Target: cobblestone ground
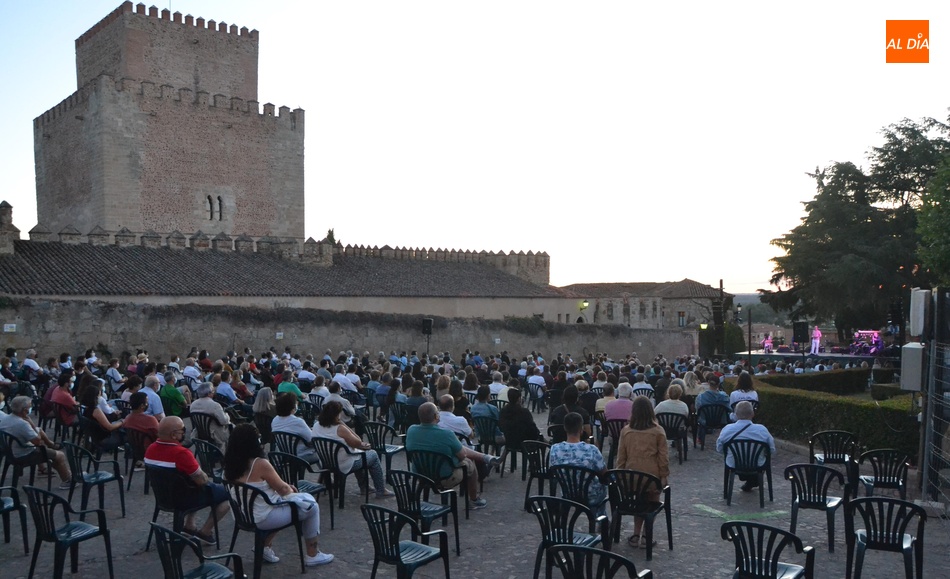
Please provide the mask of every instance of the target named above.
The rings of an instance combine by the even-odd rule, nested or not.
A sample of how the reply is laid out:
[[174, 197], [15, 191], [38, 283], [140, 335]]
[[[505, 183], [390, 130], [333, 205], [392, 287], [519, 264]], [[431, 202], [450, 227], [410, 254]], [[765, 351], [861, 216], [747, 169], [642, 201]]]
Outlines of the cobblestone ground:
[[[651, 568], [657, 577], [681, 578], [732, 577], [734, 553], [731, 545], [720, 538], [720, 525], [727, 519], [756, 520], [788, 529], [790, 488], [780, 476], [788, 464], [808, 461], [799, 448], [781, 443], [773, 465], [774, 501], [759, 509], [757, 493], [742, 493], [737, 487], [730, 507], [722, 497], [722, 458], [709, 446], [705, 452], [690, 449], [688, 460], [680, 466], [671, 450], [671, 475], [673, 522], [673, 550], [667, 549], [665, 523], [659, 517], [655, 532], [658, 543], [651, 562], [645, 560], [645, 550], [629, 548], [624, 540], [632, 533], [632, 517], [624, 520], [621, 542], [611, 548], [635, 561], [639, 570]], [[483, 487], [488, 507], [460, 520], [461, 556], [450, 555], [451, 572], [454, 577], [532, 577], [539, 527], [536, 518], [522, 510], [525, 483], [521, 481], [520, 471], [500, 478], [494, 473]], [[136, 473], [131, 491], [126, 497], [128, 515], [121, 519], [117, 493], [113, 484], [106, 497], [106, 510], [112, 537], [115, 572], [118, 577], [159, 578], [164, 576], [155, 548], [144, 552], [148, 524], [154, 504], [152, 495], [143, 495], [143, 473]], [[336, 555], [333, 564], [307, 569], [306, 575], [321, 577], [369, 577], [374, 553], [361, 513], [355, 480], [350, 477], [345, 509], [336, 511], [336, 528], [331, 531], [325, 499], [321, 498], [322, 522], [321, 550]], [[828, 553], [825, 515], [817, 511], [800, 511], [798, 533], [806, 545], [815, 546], [817, 577], [845, 577], [845, 553], [843, 507], [836, 516], [835, 553]], [[945, 520], [930, 518], [926, 528], [924, 570], [928, 577], [950, 577], [950, 528]], [[0, 546], [0, 579], [26, 578], [31, 557], [23, 555], [19, 525], [13, 517], [11, 543]], [[263, 577], [296, 577], [301, 575], [293, 532], [284, 530], [273, 544], [281, 562], [265, 565]], [[78, 574], [70, 575], [67, 562], [66, 577], [100, 578], [108, 576], [102, 540], [94, 539], [80, 546]], [[866, 557], [864, 577], [892, 578], [904, 576], [900, 554], [871, 552]], [[35, 577], [52, 578], [52, 544], [42, 546]], [[243, 557], [249, 574], [252, 566], [252, 536], [240, 532], [235, 551]], [[416, 573], [416, 577], [443, 577], [441, 564], [434, 563]], [[221, 522], [222, 552], [226, 551], [233, 527], [230, 518]], [[394, 576], [393, 568], [382, 566], [379, 577]], [[802, 562], [804, 558], [787, 552], [785, 560]], [[405, 459], [398, 455], [393, 467], [404, 468]], [[31, 556], [34, 528], [28, 516]], [[171, 526], [170, 517], [161, 515], [159, 521]], [[385, 499], [382, 504], [395, 508], [394, 499]], [[78, 491], [72, 505], [79, 508]], [[536, 415], [540, 426], [545, 416]], [[450, 528], [449, 543], [455, 544]], [[90, 505], [97, 505], [94, 493]], [[186, 557], [186, 567], [193, 561]]]

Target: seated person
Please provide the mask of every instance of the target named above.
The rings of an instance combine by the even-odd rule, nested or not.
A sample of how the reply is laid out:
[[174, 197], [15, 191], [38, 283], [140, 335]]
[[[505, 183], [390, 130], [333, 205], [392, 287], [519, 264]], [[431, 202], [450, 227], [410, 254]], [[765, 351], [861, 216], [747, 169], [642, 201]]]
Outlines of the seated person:
[[145, 462], [147, 466], [162, 468], [175, 468], [181, 473], [189, 477], [196, 487], [209, 487], [211, 491], [210, 503], [208, 494], [202, 490], [186, 497], [179, 497], [178, 509], [188, 510], [211, 506], [214, 512], [210, 514], [201, 529], [196, 529], [194, 522], [194, 512], [185, 516], [183, 531], [210, 546], [216, 543], [213, 531], [215, 518], [220, 519], [227, 515], [230, 509], [227, 493], [223, 485], [211, 482], [193, 454], [181, 445], [185, 432], [184, 424], [180, 417], [168, 416], [160, 421], [158, 429], [158, 440], [146, 449]]
[[278, 394], [275, 404], [276, 415], [271, 422], [271, 433], [281, 432], [293, 434], [302, 437], [303, 441], [298, 442], [295, 451], [296, 456], [302, 458], [311, 464], [319, 461], [316, 451], [310, 442], [313, 437], [313, 433], [302, 418], [295, 415], [298, 404], [297, 398], [291, 393]]
[[681, 414], [688, 419], [690, 411], [687, 404], [681, 400], [683, 393], [683, 388], [679, 379], [674, 379], [666, 392], [668, 399], [663, 401], [656, 405], [655, 412], [658, 413], [664, 412]]
[[[585, 439], [591, 435], [590, 417], [586, 410], [578, 404], [578, 390], [574, 384], [565, 388], [562, 395], [562, 404], [551, 411], [549, 422], [550, 425], [563, 425], [565, 416], [572, 412], [580, 414], [584, 423], [584, 435]], [[565, 434], [559, 429], [553, 429], [554, 436], [552, 442], [561, 442]], [[629, 414], [625, 417], [629, 420]]]
[[[603, 456], [596, 446], [580, 440], [587, 424], [582, 415], [575, 412], [569, 412], [564, 419], [564, 424], [566, 435], [566, 441], [554, 444], [551, 448], [549, 456], [549, 463], [551, 467], [559, 465], [568, 465], [584, 467], [597, 471], [602, 477], [607, 471]], [[588, 506], [599, 508], [597, 514], [602, 514], [605, 506], [601, 504], [607, 493], [607, 487], [599, 481], [594, 481], [589, 488]]]
[[441, 473], [440, 485], [444, 488], [452, 488], [460, 484], [463, 476], [459, 469], [464, 468], [468, 475], [468, 488], [464, 489], [471, 501], [470, 508], [474, 510], [481, 509], [487, 505], [487, 500], [478, 496], [478, 484], [475, 461], [481, 462], [489, 469], [493, 467], [501, 460], [497, 457], [480, 453], [463, 445], [453, 433], [439, 426], [439, 412], [434, 403], [426, 402], [419, 407], [419, 423], [409, 427], [406, 437], [406, 451], [431, 451], [450, 457], [453, 467]]
[[136, 392], [131, 396], [129, 401], [131, 412], [125, 419], [123, 426], [126, 430], [134, 429], [144, 432], [150, 436], [153, 440], [157, 438], [159, 422], [152, 416], [145, 413], [148, 403], [147, 396], [142, 392]]
[[596, 405], [600, 398], [595, 392], [591, 391], [588, 382], [581, 380], [574, 382], [578, 392], [578, 404], [586, 411], [589, 416], [593, 416], [596, 410]]
[[[752, 440], [768, 443], [770, 450], [774, 455], [776, 449], [773, 437], [765, 426], [753, 423], [754, 412], [750, 401], [741, 401], [736, 407], [737, 422], [727, 425], [723, 427], [717, 440], [717, 452], [722, 453], [726, 443], [736, 440]], [[739, 478], [745, 482], [741, 487], [743, 491], [748, 492], [759, 486], [758, 476], [754, 475], [740, 475]], [[725, 458], [726, 463], [730, 468], [735, 466], [734, 457], [729, 453]], [[759, 456], [759, 467], [765, 463], [766, 456]]]
[[[695, 406], [698, 414], [702, 406], [713, 405], [721, 405], [727, 408], [727, 410], [731, 410], [729, 403], [729, 398], [725, 393], [721, 392], [719, 379], [710, 371], [704, 377], [708, 384], [708, 389], [700, 394], [696, 399]], [[699, 414], [699, 423], [705, 425], [705, 418], [703, 414]]]
[[0, 430], [14, 438], [15, 444], [11, 444], [13, 456], [19, 459], [35, 459], [36, 463], [45, 466], [47, 460], [51, 460], [55, 469], [62, 479], [60, 490], [66, 490], [70, 488], [72, 475], [64, 453], [54, 449], [57, 445], [40, 429], [35, 426], [30, 417], [30, 412], [32, 408], [32, 398], [28, 396], [16, 396], [9, 402], [10, 414], [0, 416]]
[[[754, 388], [752, 377], [748, 372], [742, 371], [738, 376], [736, 389], [730, 394], [729, 399], [730, 406], [734, 405], [743, 400], [758, 401], [758, 395]], [[734, 421], [738, 419], [733, 412], [729, 418]]]
[[532, 413], [521, 405], [521, 389], [514, 388], [508, 392], [508, 405], [499, 412], [499, 426], [504, 435], [507, 445], [513, 448], [521, 448], [522, 443], [526, 440], [542, 441], [544, 440], [535, 422]]
[[603, 397], [598, 399], [595, 406], [595, 412], [603, 412], [608, 403], [616, 400], [615, 388], [611, 383], [606, 383], [603, 387]]
[[[487, 417], [495, 419], [497, 421], [501, 418], [498, 408], [494, 405], [489, 403], [490, 393], [490, 386], [480, 386], [477, 391], [475, 404], [471, 406], [470, 410], [473, 420], [478, 417]], [[504, 435], [497, 425], [494, 434], [494, 442], [499, 445], [503, 445], [505, 441]]]
[[162, 401], [163, 408], [168, 415], [179, 416], [187, 416], [188, 412], [188, 406], [191, 400], [191, 394], [190, 389], [186, 388], [182, 391], [175, 386], [175, 381], [174, 372], [169, 371], [164, 374], [165, 383], [160, 389], [158, 393]]
[[363, 442], [355, 432], [343, 423], [342, 407], [338, 401], [328, 401], [323, 406], [317, 421], [314, 425], [312, 432], [314, 438], [327, 438], [344, 444], [353, 451], [361, 451], [356, 454], [349, 453], [340, 448], [337, 454], [338, 467], [342, 473], [350, 473], [356, 471], [361, 489], [365, 489], [366, 485], [364, 466], [368, 470], [373, 480], [376, 498], [387, 498], [395, 495], [385, 487], [385, 479], [378, 455], [367, 442]]
[[284, 370], [281, 376], [282, 380], [277, 389], [278, 394], [286, 392], [290, 392], [297, 396], [298, 400], [304, 400], [305, 396], [294, 381], [294, 374], [292, 370]]
[[[192, 403], [190, 409], [192, 414], [196, 413], [211, 414], [216, 420], [211, 422], [211, 430], [212, 442], [220, 449], [225, 449], [230, 433], [229, 425], [231, 424], [230, 418], [219, 403], [213, 400], [214, 389], [211, 382], [203, 382], [196, 389], [196, 399]], [[197, 432], [193, 432], [191, 436], [196, 436]]]

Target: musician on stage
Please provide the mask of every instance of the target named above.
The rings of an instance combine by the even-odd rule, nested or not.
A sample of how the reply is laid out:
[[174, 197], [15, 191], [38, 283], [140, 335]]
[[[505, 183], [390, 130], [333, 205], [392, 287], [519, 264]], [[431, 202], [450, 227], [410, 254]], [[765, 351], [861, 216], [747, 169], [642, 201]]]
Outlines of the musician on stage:
[[810, 354], [818, 355], [819, 351], [822, 334], [818, 326], [816, 324], [812, 332], [811, 347]]

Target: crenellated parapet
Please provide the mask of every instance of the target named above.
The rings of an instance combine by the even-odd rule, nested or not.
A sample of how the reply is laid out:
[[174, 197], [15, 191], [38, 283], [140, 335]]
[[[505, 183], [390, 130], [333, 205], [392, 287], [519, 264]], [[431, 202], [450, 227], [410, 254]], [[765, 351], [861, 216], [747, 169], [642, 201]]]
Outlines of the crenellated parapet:
[[161, 20], [167, 23], [174, 24], [231, 35], [253, 41], [259, 41], [259, 34], [257, 30], [250, 30], [246, 27], [239, 28], [234, 24], [229, 25], [224, 22], [218, 22], [201, 18], [196, 18], [189, 14], [184, 16], [178, 11], [171, 13], [169, 9], [159, 10], [155, 5], [146, 9], [146, 4], [140, 3], [134, 6], [131, 1], [126, 1], [75, 40], [75, 44], [77, 49], [111, 24], [120, 19], [125, 14], [134, 14], [143, 17]]
[[84, 121], [85, 105], [94, 94], [99, 98], [107, 96], [111, 93], [119, 95], [124, 94], [141, 101], [146, 101], [153, 106], [168, 105], [170, 113], [184, 113], [173, 108], [188, 105], [199, 107], [207, 107], [211, 113], [226, 119], [231, 115], [236, 114], [255, 117], [291, 131], [304, 130], [304, 110], [299, 108], [293, 110], [285, 106], [277, 107], [270, 103], [264, 104], [262, 108], [259, 102], [219, 94], [211, 95], [203, 91], [195, 92], [188, 88], [176, 88], [169, 85], [156, 86], [152, 81], [139, 81], [127, 78], [117, 80], [107, 75], [101, 75], [34, 119], [34, 129], [38, 130], [64, 117], [72, 116], [73, 120]]

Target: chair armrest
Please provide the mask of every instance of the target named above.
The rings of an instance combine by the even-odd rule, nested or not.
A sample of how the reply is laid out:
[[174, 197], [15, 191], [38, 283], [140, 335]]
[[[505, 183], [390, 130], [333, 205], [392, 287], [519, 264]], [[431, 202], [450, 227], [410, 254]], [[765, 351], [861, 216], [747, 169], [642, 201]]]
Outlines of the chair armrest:
[[444, 553], [448, 551], [448, 536], [446, 531], [442, 529], [422, 533], [420, 533], [419, 536], [424, 537], [429, 537], [438, 536], [439, 539], [440, 551]]
[[327, 474], [332, 472], [328, 469], [318, 467], [313, 463], [307, 465], [307, 472], [314, 474]]
[[671, 500], [671, 489], [670, 485], [666, 485], [661, 489], [664, 495], [665, 502], [668, 506], [669, 505]]
[[118, 470], [119, 466], [119, 462], [117, 460], [107, 459], [102, 459], [98, 460], [94, 459], [89, 460], [96, 465], [96, 470], [101, 470], [97, 467], [102, 464], [112, 464], [115, 470]]
[[650, 570], [643, 570], [638, 573], [637, 578], [640, 579], [653, 579], [653, 572]]
[[608, 517], [605, 515], [600, 515], [595, 519], [595, 523], [599, 525], [600, 529], [601, 541], [605, 550], [610, 551], [611, 549], [611, 533], [610, 533]]
[[236, 578], [244, 578], [243, 561], [241, 556], [235, 553], [227, 553], [213, 556], [204, 556], [204, 559], [208, 561], [234, 558], [234, 572]]
[[107, 525], [106, 514], [103, 509], [86, 509], [88, 510], [76, 511], [71, 511], [71, 514], [82, 515], [92, 513], [96, 513], [98, 520], [98, 525], [100, 529], [107, 529]]

